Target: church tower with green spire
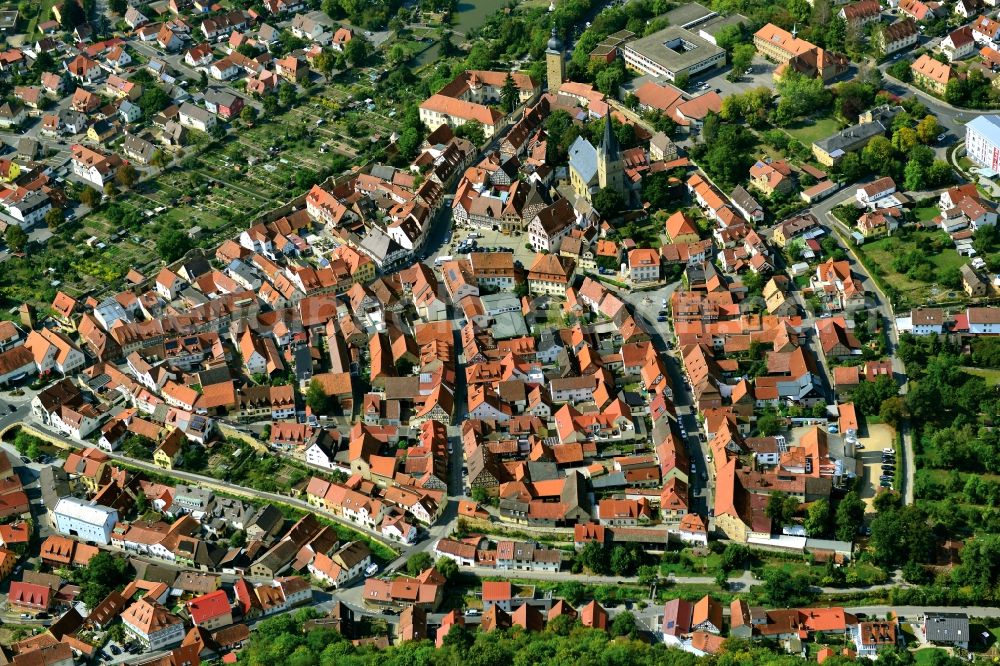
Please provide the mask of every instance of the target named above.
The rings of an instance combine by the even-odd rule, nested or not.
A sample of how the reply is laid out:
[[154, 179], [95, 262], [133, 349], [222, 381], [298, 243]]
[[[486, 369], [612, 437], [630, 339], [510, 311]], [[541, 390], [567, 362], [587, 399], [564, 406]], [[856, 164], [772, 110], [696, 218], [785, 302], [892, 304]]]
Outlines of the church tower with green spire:
[[598, 184], [601, 189], [608, 188], [618, 192], [626, 202], [628, 198], [625, 190], [623, 165], [620, 148], [612, 127], [610, 109], [605, 118], [605, 124], [603, 138], [597, 152]]

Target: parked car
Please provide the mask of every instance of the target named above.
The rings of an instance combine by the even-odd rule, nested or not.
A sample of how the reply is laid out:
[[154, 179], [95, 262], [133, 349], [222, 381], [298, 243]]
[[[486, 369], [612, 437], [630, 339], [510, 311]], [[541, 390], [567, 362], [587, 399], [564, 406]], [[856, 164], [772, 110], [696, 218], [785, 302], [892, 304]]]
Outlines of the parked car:
[[470, 617], [474, 616], [478, 616], [482, 613], [477, 609], [471, 608], [465, 610], [464, 615]]

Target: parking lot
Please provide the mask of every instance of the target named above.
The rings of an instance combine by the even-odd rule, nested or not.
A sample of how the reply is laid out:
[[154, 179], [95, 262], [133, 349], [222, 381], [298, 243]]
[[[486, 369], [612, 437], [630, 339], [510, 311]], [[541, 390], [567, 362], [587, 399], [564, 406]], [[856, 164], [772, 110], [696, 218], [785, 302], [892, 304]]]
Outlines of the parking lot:
[[863, 484], [859, 494], [866, 505], [866, 512], [872, 511], [872, 501], [879, 489], [879, 478], [882, 474], [882, 449], [887, 448], [892, 449], [895, 437], [894, 431], [890, 426], [883, 424], [868, 425], [864, 437], [859, 437], [859, 442], [864, 446], [857, 450], [856, 456], [862, 462], [864, 471]]
[[[764, 58], [757, 56], [753, 59], [750, 75], [744, 75], [736, 82], [731, 82], [726, 78], [732, 68], [728, 66], [722, 68], [709, 70], [693, 77], [689, 86], [690, 94], [696, 96], [703, 94], [709, 90], [720, 90], [719, 95], [723, 98], [730, 95], [743, 93], [750, 88], [761, 86], [774, 87], [773, 73], [776, 65], [768, 61]], [[700, 89], [703, 84], [709, 85], [707, 90]]]
[[454, 228], [453, 226], [451, 241], [443, 246], [440, 253], [446, 255], [459, 256], [458, 247], [461, 242], [475, 238], [478, 249], [491, 248], [500, 248], [512, 250], [514, 255], [514, 261], [520, 261], [526, 269], [530, 267], [535, 255], [534, 251], [525, 248], [528, 237], [524, 232], [517, 235], [510, 235], [494, 230]]

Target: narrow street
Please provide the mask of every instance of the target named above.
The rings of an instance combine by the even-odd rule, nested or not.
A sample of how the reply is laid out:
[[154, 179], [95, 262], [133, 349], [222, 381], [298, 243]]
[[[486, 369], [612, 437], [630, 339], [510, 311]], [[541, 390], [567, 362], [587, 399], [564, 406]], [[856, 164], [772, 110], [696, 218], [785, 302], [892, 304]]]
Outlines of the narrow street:
[[710, 509], [714, 509], [714, 476], [707, 459], [708, 449], [707, 442], [703, 442], [692, 395], [684, 374], [682, 360], [673, 347], [673, 332], [669, 322], [657, 322], [659, 312], [665, 310], [664, 301], [668, 305], [674, 291], [681, 287], [680, 281], [648, 291], [637, 291], [619, 292], [622, 298], [631, 305], [635, 316], [649, 333], [655, 347], [666, 361], [678, 420], [687, 433], [686, 444], [690, 460], [695, 470], [689, 477], [689, 486], [691, 494], [691, 511], [708, 518]]
[[[813, 211], [822, 224], [835, 231], [833, 235], [848, 254], [852, 271], [860, 276], [866, 293], [871, 295], [881, 325], [886, 333], [886, 356], [891, 360], [895, 377], [901, 384], [900, 392], [905, 395], [907, 391], [905, 366], [896, 353], [899, 341], [895, 323], [896, 315], [887, 296], [871, 276], [858, 257], [853, 245], [849, 240], [851, 231], [830, 212], [836, 206], [845, 202], [844, 198], [837, 201], [831, 199], [815, 207]], [[904, 481], [902, 489], [896, 489], [903, 495], [905, 504], [913, 504], [914, 497], [915, 456], [911, 433], [908, 424], [904, 423], [900, 428], [903, 444], [903, 462]]]

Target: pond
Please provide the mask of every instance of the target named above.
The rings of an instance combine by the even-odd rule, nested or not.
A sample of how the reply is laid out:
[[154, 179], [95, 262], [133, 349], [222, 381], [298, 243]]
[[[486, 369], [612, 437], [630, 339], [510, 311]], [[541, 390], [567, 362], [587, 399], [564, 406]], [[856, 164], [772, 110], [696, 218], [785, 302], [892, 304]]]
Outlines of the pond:
[[[502, 8], [505, 0], [461, 0], [457, 6], [452, 27], [453, 32], [465, 34], [480, 27], [486, 20], [491, 15]], [[436, 43], [418, 55], [414, 60], [414, 66], [418, 68], [434, 62], [437, 58], [440, 50], [439, 45]], [[457, 37], [453, 40], [457, 43], [461, 40]]]

